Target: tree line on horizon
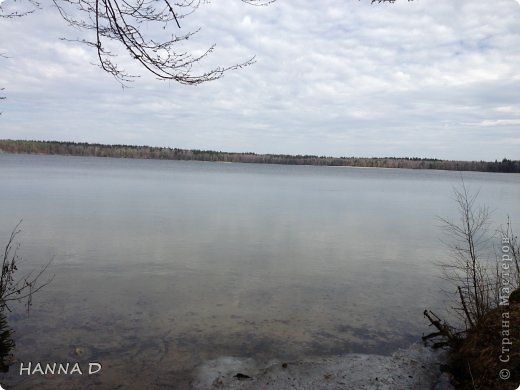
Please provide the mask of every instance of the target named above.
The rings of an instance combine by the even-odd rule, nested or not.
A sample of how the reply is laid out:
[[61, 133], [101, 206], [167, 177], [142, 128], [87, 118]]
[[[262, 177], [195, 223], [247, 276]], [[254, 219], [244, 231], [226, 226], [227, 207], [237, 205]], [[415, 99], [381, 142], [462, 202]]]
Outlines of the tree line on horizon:
[[145, 159], [175, 160], [219, 162], [252, 163], [298, 165], [339, 166], [393, 168], [424, 169], [516, 173], [520, 173], [520, 161], [504, 159], [500, 161], [465, 161], [443, 160], [431, 158], [405, 157], [374, 157], [370, 158], [362, 157], [335, 157], [308, 155], [263, 154], [226, 152], [205, 150], [142, 146], [122, 145], [111, 145], [54, 141], [0, 140], [0, 151], [6, 153], [84, 156]]

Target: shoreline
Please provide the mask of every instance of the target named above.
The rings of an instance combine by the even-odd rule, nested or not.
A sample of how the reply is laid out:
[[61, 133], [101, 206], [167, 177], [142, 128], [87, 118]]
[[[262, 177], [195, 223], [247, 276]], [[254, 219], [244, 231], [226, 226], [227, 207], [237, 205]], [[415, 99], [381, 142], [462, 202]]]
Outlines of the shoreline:
[[330, 357], [306, 358], [293, 362], [285, 362], [274, 360], [260, 362], [250, 358], [222, 357], [205, 362], [196, 369], [192, 387], [197, 390], [222, 388], [229, 389], [289, 389], [293, 388], [306, 389], [396, 389], [420, 389], [451, 390], [455, 388], [449, 384], [448, 376], [440, 371], [447, 361], [447, 351], [441, 350], [435, 351], [416, 342], [407, 348], [398, 350], [389, 356], [370, 354], [349, 354]]
[[339, 157], [310, 155], [264, 154], [249, 152], [225, 152], [221, 151], [128, 145], [114, 145], [53, 141], [16, 140], [0, 139], [0, 153], [21, 154], [105, 157], [137, 159], [200, 161], [228, 163], [244, 163], [339, 167], [384, 168], [426, 170], [434, 170], [513, 173], [520, 173], [520, 160], [509, 160], [505, 158], [500, 161], [477, 161], [445, 160], [434, 158], [404, 157]]

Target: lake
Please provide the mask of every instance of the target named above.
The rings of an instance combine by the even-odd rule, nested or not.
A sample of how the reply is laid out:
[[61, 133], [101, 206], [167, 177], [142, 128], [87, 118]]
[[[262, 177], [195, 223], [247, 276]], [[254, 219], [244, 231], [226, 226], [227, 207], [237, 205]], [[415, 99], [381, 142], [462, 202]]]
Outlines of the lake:
[[[431, 329], [421, 314], [426, 307], [444, 315], [450, 299], [440, 290], [449, 288], [434, 262], [445, 260], [449, 254], [442, 244], [439, 217], [457, 218], [456, 207], [450, 196], [463, 177], [467, 187], [480, 191], [479, 200], [491, 208], [494, 225], [504, 223], [508, 214], [512, 217], [516, 232], [520, 231], [520, 174], [360, 168], [297, 166], [15, 155], [0, 154], [0, 243], [3, 248], [13, 227], [23, 218], [19, 253], [23, 258], [19, 273], [37, 268], [53, 259], [47, 274], [55, 280], [35, 295], [29, 317], [20, 303], [7, 317], [14, 332], [16, 361], [8, 374], [0, 374], [0, 384], [47, 388], [186, 388], [194, 367], [209, 359], [225, 356], [294, 360], [304, 357], [344, 354], [354, 352], [389, 354], [416, 341]], [[57, 362], [102, 363], [100, 375], [19, 375], [20, 362]]]

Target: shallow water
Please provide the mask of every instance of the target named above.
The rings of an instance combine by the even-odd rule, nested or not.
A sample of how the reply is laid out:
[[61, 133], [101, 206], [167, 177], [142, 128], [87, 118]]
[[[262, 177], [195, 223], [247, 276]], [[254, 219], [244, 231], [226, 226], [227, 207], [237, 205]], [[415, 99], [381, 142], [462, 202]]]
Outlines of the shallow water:
[[[439, 241], [440, 231], [437, 216], [455, 216], [455, 206], [451, 198], [451, 188], [460, 182], [460, 173], [455, 172], [157, 161], [45, 156], [0, 155], [1, 208], [0, 237], [6, 238], [16, 223], [23, 217], [20, 252], [27, 270], [54, 259], [48, 273], [56, 275], [52, 283], [35, 296], [30, 316], [25, 315], [21, 304], [9, 315], [9, 323], [15, 332], [15, 357], [24, 362], [100, 362], [103, 366], [100, 376], [19, 376], [19, 362], [14, 364], [9, 374], [0, 376], [0, 383], [49, 388], [91, 388], [94, 384], [107, 388], [187, 386], [193, 368], [203, 361], [223, 355], [283, 359], [360, 352], [388, 354], [417, 340], [429, 328], [421, 313], [426, 307], [442, 312], [447, 298], [439, 290], [446, 287], [432, 262], [444, 259], [448, 253]], [[494, 210], [493, 221], [503, 223], [507, 214], [520, 217], [520, 174], [463, 173], [467, 186], [481, 191], [479, 199]]]

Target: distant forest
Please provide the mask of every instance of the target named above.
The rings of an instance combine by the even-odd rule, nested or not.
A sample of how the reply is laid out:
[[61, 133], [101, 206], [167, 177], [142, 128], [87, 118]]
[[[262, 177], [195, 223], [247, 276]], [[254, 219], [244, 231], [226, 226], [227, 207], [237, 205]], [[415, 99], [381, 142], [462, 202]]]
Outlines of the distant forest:
[[238, 153], [158, 147], [121, 145], [110, 145], [67, 142], [45, 141], [0, 140], [0, 152], [8, 153], [60, 155], [148, 159], [177, 160], [190, 160], [216, 162], [250, 163], [302, 165], [370, 167], [391, 168], [426, 169], [515, 173], [520, 173], [520, 161], [504, 159], [500, 161], [489, 162], [483, 161], [457, 161], [421, 158], [414, 157], [410, 158], [386, 157], [382, 158], [332, 157], [309, 155], [290, 155], [272, 154]]

